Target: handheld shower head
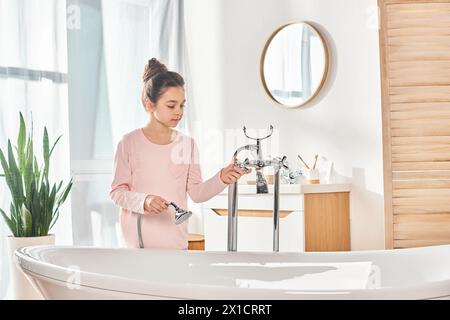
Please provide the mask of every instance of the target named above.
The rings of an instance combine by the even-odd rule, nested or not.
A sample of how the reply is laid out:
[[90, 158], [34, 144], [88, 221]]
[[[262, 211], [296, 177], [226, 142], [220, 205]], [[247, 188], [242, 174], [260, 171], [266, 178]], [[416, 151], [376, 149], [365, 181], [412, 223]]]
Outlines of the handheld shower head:
[[175, 224], [180, 224], [186, 220], [191, 217], [192, 213], [191, 211], [184, 210], [178, 207], [175, 203], [171, 202], [169, 203], [167, 203], [167, 205], [171, 205], [174, 207], [175, 211]]

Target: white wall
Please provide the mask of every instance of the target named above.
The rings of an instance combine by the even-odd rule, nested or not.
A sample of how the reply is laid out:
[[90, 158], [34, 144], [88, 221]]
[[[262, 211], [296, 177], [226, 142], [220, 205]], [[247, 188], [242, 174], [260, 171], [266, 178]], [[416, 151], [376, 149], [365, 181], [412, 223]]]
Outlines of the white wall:
[[[279, 131], [279, 155], [287, 155], [292, 164], [297, 164], [296, 155], [300, 154], [311, 161], [316, 153], [333, 160], [339, 181], [349, 180], [352, 184], [351, 203], [351, 244], [353, 250], [382, 249], [384, 245], [383, 182], [380, 80], [376, 0], [264, 0], [185, 0], [188, 52], [196, 106], [202, 113], [201, 119], [221, 130], [233, 129], [241, 130], [242, 126], [263, 130], [271, 124]], [[323, 92], [308, 108], [288, 110], [280, 107], [267, 96], [261, 84], [259, 72], [260, 55], [266, 40], [274, 29], [288, 21], [310, 21], [324, 33], [328, 40], [331, 53], [331, 71]], [[216, 152], [223, 155], [223, 162], [229, 159], [236, 146], [217, 143]], [[208, 163], [204, 170], [206, 178], [219, 167], [220, 163]]]

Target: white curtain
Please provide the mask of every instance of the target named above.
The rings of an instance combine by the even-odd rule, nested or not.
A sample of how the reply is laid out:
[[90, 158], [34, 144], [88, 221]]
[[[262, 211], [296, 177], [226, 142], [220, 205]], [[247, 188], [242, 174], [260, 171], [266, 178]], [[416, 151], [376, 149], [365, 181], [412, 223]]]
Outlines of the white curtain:
[[193, 122], [196, 117], [195, 106], [190, 72], [187, 57], [185, 28], [184, 15], [184, 4], [182, 0], [168, 0], [160, 1], [152, 1], [150, 16], [151, 22], [149, 56], [154, 57], [159, 57], [162, 61], [166, 63], [169, 69], [180, 73], [183, 77], [185, 81], [186, 100], [187, 100], [185, 112], [183, 119], [177, 128], [187, 134], [194, 135], [193, 128]]
[[149, 34], [151, 26], [149, 17], [150, 9], [148, 4], [117, 0], [102, 0], [102, 6], [104, 59], [108, 102], [113, 141], [112, 145], [116, 146], [123, 134], [145, 124], [147, 116], [140, 100], [140, 91], [142, 84], [141, 77], [145, 64], [148, 59], [150, 43]]
[[[183, 13], [183, 1], [176, 0], [102, 0], [102, 9], [104, 53], [109, 106], [113, 139], [113, 146], [117, 144], [123, 134], [145, 123], [148, 117], [141, 105], [140, 98], [140, 91], [142, 84], [141, 76], [145, 65], [151, 57], [155, 57], [167, 65], [170, 70], [179, 72], [186, 79], [188, 102], [192, 103], [188, 78], [189, 78], [185, 54], [185, 43]], [[193, 118], [193, 108], [187, 108], [187, 114], [179, 129], [185, 132], [189, 131], [189, 120]]]
[[[34, 139], [38, 161], [42, 164], [42, 138], [44, 126], [48, 129], [50, 140], [54, 141], [59, 135], [63, 135], [52, 156], [50, 179], [54, 181], [64, 180], [66, 183], [70, 178], [69, 165], [69, 149], [67, 79], [66, 2], [59, 0], [0, 0], [0, 148], [5, 151], [7, 140], [11, 139], [12, 144], [16, 145], [19, 122], [19, 110], [24, 115], [28, 128], [31, 128], [31, 118], [34, 124]], [[0, 218], [0, 298], [4, 297], [8, 284], [8, 269], [6, 251], [6, 237], [11, 234], [4, 221]], [[62, 209], [59, 220], [51, 232], [57, 234], [56, 239], [57, 244], [71, 244], [71, 228], [70, 205], [69, 200]], [[0, 177], [0, 207], [9, 213], [10, 194], [4, 180]]]
[[[189, 119], [195, 119], [189, 106], [192, 101], [188, 69], [186, 64], [184, 39], [183, 0], [0, 0], [0, 147], [4, 149], [9, 138], [16, 142], [18, 126], [18, 113], [22, 110], [28, 125], [33, 117], [35, 142], [41, 146], [43, 127], [47, 126], [51, 140], [63, 135], [52, 157], [51, 179], [68, 181], [73, 176], [74, 185], [54, 229], [57, 244], [117, 246], [117, 209], [111, 202], [108, 196], [111, 180], [113, 156], [118, 141], [123, 134], [144, 125], [148, 116], [141, 105], [140, 96], [142, 71], [149, 58], [155, 57], [166, 63], [169, 68], [182, 74], [185, 78], [188, 104], [184, 121], [178, 129], [189, 134]], [[0, 298], [4, 297], [8, 283], [8, 270], [6, 255], [6, 237], [9, 233], [4, 222], [0, 218]], [[9, 193], [5, 183], [0, 180], [0, 208], [9, 208]]]
[[[90, 6], [90, 17], [95, 20], [96, 14], [91, 10], [98, 10], [101, 27], [101, 36], [95, 36], [96, 28], [92, 26], [93, 30], [87, 32], [86, 37], [90, 37], [91, 51], [100, 50], [98, 66], [95, 73], [89, 72], [83, 77], [73, 80], [82, 82], [91, 81], [98, 89], [91, 107], [86, 108], [86, 101], [79, 101], [77, 106], [71, 106], [71, 136], [73, 137], [71, 165], [75, 181], [72, 197], [72, 210], [77, 213], [74, 217], [74, 244], [104, 246], [116, 246], [121, 244], [118, 235], [118, 209], [113, 205], [108, 196], [109, 186], [112, 179], [112, 166], [114, 152], [118, 142], [125, 133], [145, 125], [148, 120], [148, 115], [141, 104], [142, 73], [149, 58], [156, 57], [170, 69], [183, 75], [186, 81], [187, 100], [191, 102], [187, 69], [185, 63], [183, 9], [182, 0], [102, 0], [96, 9]], [[193, 109], [188, 106], [184, 120], [177, 128], [181, 131], [189, 133], [189, 121]], [[93, 118], [81, 125], [76, 119], [82, 119], [88, 111]], [[81, 53], [86, 49], [81, 40], [75, 43], [75, 49]], [[92, 62], [79, 60], [79, 68]], [[89, 142], [75, 137], [90, 136]], [[75, 97], [84, 91], [71, 92]]]
[[302, 81], [303, 90], [302, 95], [305, 100], [310, 96], [312, 92], [311, 83], [312, 74], [311, 65], [311, 32], [308, 27], [303, 27], [302, 35], [301, 40], [301, 70], [300, 70]]

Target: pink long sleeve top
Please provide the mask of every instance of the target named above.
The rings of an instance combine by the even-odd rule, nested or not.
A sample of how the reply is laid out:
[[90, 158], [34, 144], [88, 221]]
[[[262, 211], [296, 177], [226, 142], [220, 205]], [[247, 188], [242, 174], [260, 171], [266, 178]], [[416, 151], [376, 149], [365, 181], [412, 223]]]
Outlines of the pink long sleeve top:
[[137, 129], [125, 135], [118, 144], [115, 156], [113, 180], [111, 186], [110, 197], [114, 203], [120, 207], [120, 225], [123, 239], [127, 247], [139, 248], [139, 240], [137, 230], [137, 216], [141, 213], [141, 231], [144, 248], [179, 249], [187, 249], [188, 245], [187, 234], [188, 220], [178, 225], [175, 224], [175, 211], [171, 205], [160, 214], [144, 212], [144, 200], [149, 195], [160, 196], [169, 202], [173, 202], [183, 209], [187, 209], [187, 193], [195, 203], [203, 202], [208, 200], [225, 189], [227, 185], [220, 179], [220, 171], [208, 180], [203, 181], [199, 162], [198, 149], [194, 140], [178, 131], [175, 140], [168, 144], [162, 145], [151, 142], [144, 134], [142, 129]]

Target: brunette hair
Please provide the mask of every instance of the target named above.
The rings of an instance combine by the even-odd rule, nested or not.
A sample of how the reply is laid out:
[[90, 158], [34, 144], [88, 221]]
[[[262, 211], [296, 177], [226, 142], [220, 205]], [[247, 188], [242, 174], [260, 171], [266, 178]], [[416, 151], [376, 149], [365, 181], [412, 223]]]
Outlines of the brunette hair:
[[185, 83], [183, 77], [179, 74], [175, 72], [169, 71], [165, 65], [160, 62], [155, 58], [151, 58], [148, 62], [145, 67], [144, 72], [142, 78], [144, 83], [142, 93], [142, 102], [145, 109], [145, 99], [148, 98], [151, 102], [156, 103], [164, 92], [170, 87], [184, 87]]

